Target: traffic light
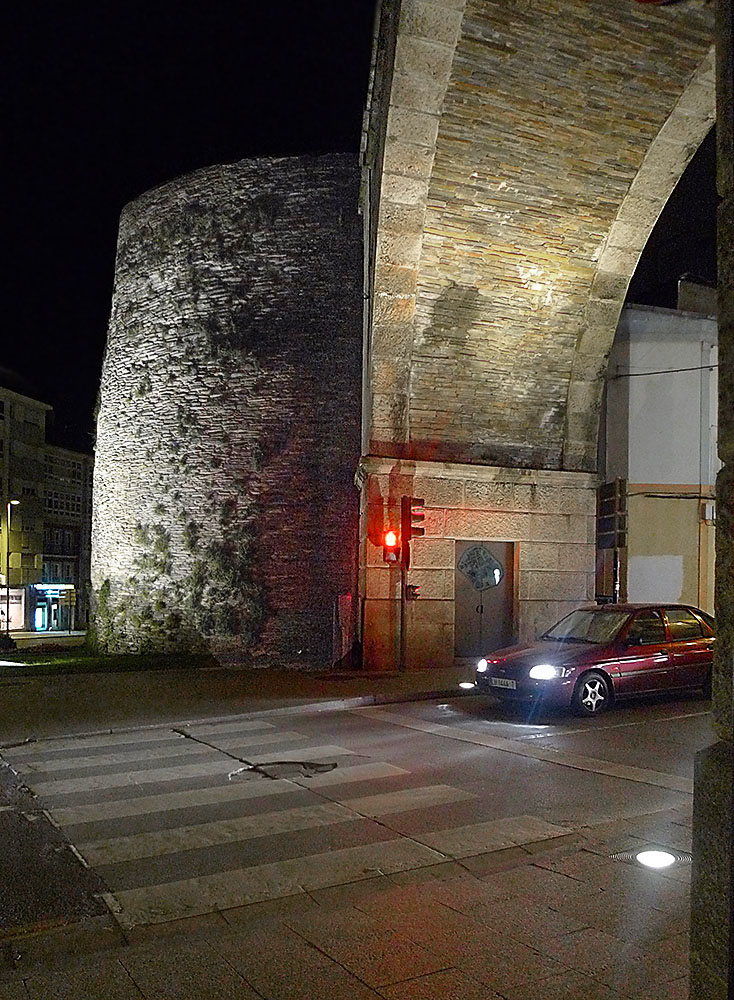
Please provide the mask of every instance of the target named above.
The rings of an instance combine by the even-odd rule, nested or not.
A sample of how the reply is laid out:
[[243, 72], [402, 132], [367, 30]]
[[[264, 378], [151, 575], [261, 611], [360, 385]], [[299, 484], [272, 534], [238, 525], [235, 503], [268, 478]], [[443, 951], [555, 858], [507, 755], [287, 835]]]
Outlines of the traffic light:
[[401, 548], [400, 543], [400, 536], [394, 529], [389, 529], [383, 533], [382, 546], [383, 544], [383, 561], [390, 563], [395, 563], [399, 560]]
[[402, 563], [406, 571], [410, 565], [410, 541], [412, 537], [424, 536], [425, 530], [421, 524], [425, 517], [424, 511], [414, 509], [423, 506], [425, 499], [416, 497], [402, 496], [401, 501], [401, 527], [402, 549]]

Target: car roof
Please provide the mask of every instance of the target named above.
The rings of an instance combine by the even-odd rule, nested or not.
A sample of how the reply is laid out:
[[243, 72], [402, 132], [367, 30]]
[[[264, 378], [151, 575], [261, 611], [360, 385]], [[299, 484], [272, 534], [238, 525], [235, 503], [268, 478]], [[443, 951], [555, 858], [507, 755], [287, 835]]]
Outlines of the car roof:
[[693, 605], [684, 604], [679, 602], [663, 602], [654, 603], [611, 603], [600, 605], [588, 605], [587, 609], [593, 609], [610, 612], [615, 611], [622, 611], [631, 613], [640, 610], [648, 609], [671, 608], [684, 608], [699, 612], [703, 614], [707, 614]]

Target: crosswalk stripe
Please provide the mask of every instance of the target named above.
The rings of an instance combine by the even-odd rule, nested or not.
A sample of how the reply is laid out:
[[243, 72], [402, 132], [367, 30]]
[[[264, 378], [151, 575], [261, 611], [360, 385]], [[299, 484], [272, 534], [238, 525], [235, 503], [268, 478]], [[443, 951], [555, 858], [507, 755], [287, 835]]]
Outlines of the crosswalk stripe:
[[476, 798], [474, 794], [446, 785], [434, 785], [407, 789], [351, 799], [341, 800], [344, 805], [365, 816], [378, 817], [400, 812], [433, 807], [444, 804]]
[[333, 802], [166, 829], [77, 843], [77, 847], [90, 864], [110, 864], [207, 847], [339, 823], [380, 816], [475, 797], [469, 793], [446, 786], [428, 786], [379, 795], [350, 799], [342, 803]]
[[290, 779], [305, 788], [322, 788], [337, 785], [367, 780], [371, 780], [407, 774], [407, 771], [397, 766], [382, 762], [375, 762], [367, 764], [355, 765], [345, 767], [341, 766], [331, 771], [309, 777], [303, 776], [296, 776]]
[[65, 770], [79, 770], [90, 767], [103, 767], [136, 762], [154, 761], [162, 758], [209, 753], [214, 749], [230, 750], [238, 747], [242, 748], [279, 742], [291, 742], [307, 739], [296, 732], [284, 732], [279, 734], [269, 733], [250, 734], [217, 742], [215, 747], [182, 737], [166, 748], [149, 748], [57, 760], [46, 760], [18, 763], [11, 759], [13, 769], [22, 775], [52, 773]]
[[275, 728], [275, 724], [262, 721], [255, 721], [242, 720], [226, 723], [190, 723], [182, 724], [176, 727], [196, 735], [206, 735], [232, 733], [247, 732], [257, 729], [271, 729]]
[[114, 800], [77, 806], [55, 807], [50, 810], [55, 822], [60, 826], [73, 826], [86, 823], [206, 805], [294, 792], [296, 785], [303, 789], [320, 788], [403, 775], [409, 772], [396, 766], [380, 762], [338, 768], [311, 778], [296, 777], [285, 780], [269, 780], [254, 776], [250, 779], [240, 779], [211, 787]]
[[253, 776], [252, 780], [242, 779], [211, 787], [96, 803], [85, 805], [54, 808], [49, 810], [55, 822], [61, 827], [74, 826], [94, 822], [218, 804], [260, 797], [272, 796], [295, 792], [291, 782]]
[[339, 804], [330, 802], [278, 811], [156, 831], [76, 844], [78, 849], [90, 865], [105, 865], [204, 848], [256, 838], [315, 828], [360, 819], [353, 811]]
[[281, 762], [318, 762], [326, 758], [331, 758], [341, 756], [354, 756], [354, 752], [339, 746], [327, 745], [325, 746], [313, 746], [279, 751], [263, 754], [258, 754], [255, 763], [262, 764]]
[[415, 839], [453, 858], [462, 858], [509, 847], [567, 835], [568, 829], [550, 824], [536, 817], [524, 815], [453, 828], [412, 835]]
[[371, 877], [380, 872], [385, 874], [437, 864], [445, 860], [443, 855], [410, 839], [402, 838], [386, 841], [199, 877], [121, 891], [105, 897], [121, 925], [127, 928], [142, 924], [159, 923], [308, 891]]
[[32, 783], [32, 789], [39, 796], [52, 796], [115, 788], [137, 786], [142, 784], [164, 782], [203, 777], [228, 775], [232, 770], [235, 763], [229, 758], [213, 753], [214, 760], [207, 762], [146, 770], [137, 770], [114, 773]]
[[[28, 743], [4, 750], [0, 744], [3, 755], [14, 760], [71, 750], [82, 750], [122, 745], [130, 745], [135, 746], [142, 743], [149, 743], [175, 741], [181, 738], [172, 732], [172, 726], [164, 729], [145, 730], [46, 740]], [[263, 730], [273, 730], [274, 724], [258, 720], [254, 720], [220, 727], [218, 731], [238, 731], [247, 732]], [[198, 734], [217, 728], [213, 726], [193, 727], [185, 722], [175, 727]]]

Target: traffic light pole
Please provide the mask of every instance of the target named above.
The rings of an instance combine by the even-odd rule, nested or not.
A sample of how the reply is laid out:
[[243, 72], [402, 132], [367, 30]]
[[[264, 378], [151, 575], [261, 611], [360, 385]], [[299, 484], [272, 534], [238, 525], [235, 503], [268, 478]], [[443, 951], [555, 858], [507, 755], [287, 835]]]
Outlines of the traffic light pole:
[[400, 609], [399, 650], [399, 671], [402, 672], [406, 670], [407, 653], [407, 623], [406, 619], [407, 607], [407, 570], [404, 561], [401, 561], [401, 586]]

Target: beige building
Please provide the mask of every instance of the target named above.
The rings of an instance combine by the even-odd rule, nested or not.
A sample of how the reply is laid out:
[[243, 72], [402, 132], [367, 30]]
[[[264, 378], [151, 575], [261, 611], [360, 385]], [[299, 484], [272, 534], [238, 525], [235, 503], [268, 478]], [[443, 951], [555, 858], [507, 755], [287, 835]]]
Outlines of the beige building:
[[[619, 479], [619, 500], [616, 505], [622, 518], [615, 546], [611, 522], [605, 523], [607, 545], [599, 546], [597, 593], [603, 599], [679, 602], [692, 604], [714, 613], [715, 478], [720, 465], [716, 453], [717, 427], [717, 323], [714, 315], [696, 311], [707, 308], [704, 292], [683, 288], [679, 302], [687, 308], [676, 310], [628, 305], [622, 314], [610, 360], [600, 467], [608, 484]], [[610, 501], [604, 515], [613, 517]]]
[[0, 586], [0, 631], [52, 631], [86, 627], [87, 585], [88, 587], [92, 456], [48, 444], [46, 440], [47, 419], [53, 408], [27, 395], [27, 388], [11, 373], [1, 372], [3, 383], [0, 387]]

